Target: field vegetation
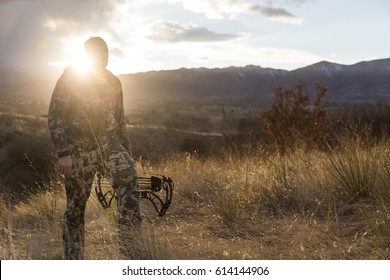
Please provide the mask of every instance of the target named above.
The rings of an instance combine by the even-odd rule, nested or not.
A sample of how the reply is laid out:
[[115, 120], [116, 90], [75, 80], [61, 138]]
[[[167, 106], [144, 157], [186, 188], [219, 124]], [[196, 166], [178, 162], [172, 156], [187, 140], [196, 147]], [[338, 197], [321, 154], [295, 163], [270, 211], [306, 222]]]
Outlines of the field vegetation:
[[[318, 84], [312, 95], [306, 93], [306, 86], [299, 82], [296, 87], [289, 89], [275, 89], [275, 105], [261, 112], [256, 108], [241, 104], [229, 105], [216, 102], [212, 104], [159, 104], [144, 106], [138, 104], [128, 111], [128, 127], [139, 175], [165, 174], [175, 181], [173, 204], [164, 217], [157, 217], [146, 201], [141, 200], [144, 217], [142, 236], [135, 245], [134, 259], [390, 259], [390, 139], [387, 129], [390, 119], [390, 105], [373, 105], [346, 109], [329, 107], [323, 100], [327, 90]], [[2, 112], [1, 117], [0, 144], [0, 259], [62, 259], [62, 217], [65, 207], [65, 197], [62, 178], [55, 172], [53, 155], [45, 117]], [[117, 241], [115, 208], [103, 210], [93, 193], [86, 209], [86, 259], [120, 259]]]

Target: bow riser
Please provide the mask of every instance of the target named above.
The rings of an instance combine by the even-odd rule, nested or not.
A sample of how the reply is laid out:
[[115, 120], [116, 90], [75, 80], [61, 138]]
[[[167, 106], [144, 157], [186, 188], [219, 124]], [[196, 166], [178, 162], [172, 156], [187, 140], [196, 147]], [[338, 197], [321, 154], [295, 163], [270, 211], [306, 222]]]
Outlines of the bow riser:
[[[171, 204], [173, 196], [174, 185], [173, 181], [169, 177], [163, 176], [153, 176], [149, 177], [138, 177], [138, 193], [140, 199], [145, 199], [151, 202], [155, 210], [159, 216], [164, 216]], [[97, 197], [103, 208], [110, 208], [113, 198], [118, 199], [117, 193], [113, 190], [110, 190], [103, 194], [101, 183], [102, 183], [102, 176], [99, 174], [97, 178], [97, 183], [95, 189]]]

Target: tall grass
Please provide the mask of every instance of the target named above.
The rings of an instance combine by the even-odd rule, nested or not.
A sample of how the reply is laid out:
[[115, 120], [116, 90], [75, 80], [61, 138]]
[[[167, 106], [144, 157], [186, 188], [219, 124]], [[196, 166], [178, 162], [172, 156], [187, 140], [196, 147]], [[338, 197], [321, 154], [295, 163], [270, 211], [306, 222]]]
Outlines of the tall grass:
[[347, 196], [350, 200], [367, 197], [374, 192], [378, 185], [379, 171], [380, 166], [378, 161], [379, 159], [377, 153], [373, 153], [373, 149], [366, 150], [359, 146], [354, 145], [349, 147], [345, 147], [342, 152], [338, 151], [334, 152], [327, 155], [327, 163], [326, 167], [337, 182], [341, 192]]
[[383, 246], [388, 247], [390, 246], [390, 218], [389, 205], [387, 205], [382, 201], [376, 208], [372, 209], [372, 207], [368, 207], [361, 209], [361, 213], [366, 228], [369, 233], [375, 238], [377, 242]]
[[[389, 166], [390, 144], [386, 141], [364, 145], [356, 139], [349, 139], [340, 149], [329, 152], [296, 150], [284, 154], [259, 152], [243, 155], [232, 153], [205, 158], [192, 155], [176, 155], [157, 165], [145, 163], [139, 165], [139, 174], [154, 172], [171, 176], [176, 186], [173, 203], [166, 216], [162, 218], [155, 217], [153, 212], [144, 211], [145, 218], [141, 238], [135, 243], [134, 259], [266, 258], [324, 258], [329, 259], [352, 258], [388, 258], [386, 249], [390, 241], [389, 197], [390, 177]], [[33, 195], [26, 202], [8, 207], [4, 199], [0, 204], [1, 218], [1, 231], [0, 246], [4, 249], [1, 258], [38, 258], [47, 259], [62, 258], [62, 216], [65, 206], [65, 200], [61, 184], [58, 189]], [[103, 211], [93, 194], [87, 206], [86, 221], [86, 257], [90, 259], [120, 259], [115, 208]]]

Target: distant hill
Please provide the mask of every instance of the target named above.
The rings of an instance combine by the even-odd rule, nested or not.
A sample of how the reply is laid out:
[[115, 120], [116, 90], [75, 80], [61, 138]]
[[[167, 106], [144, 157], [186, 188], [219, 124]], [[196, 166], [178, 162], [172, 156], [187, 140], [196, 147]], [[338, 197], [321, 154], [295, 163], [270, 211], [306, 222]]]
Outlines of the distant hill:
[[308, 84], [312, 84], [318, 82], [328, 88], [328, 98], [338, 104], [376, 103], [383, 101], [390, 101], [390, 59], [383, 59], [357, 63], [351, 66], [332, 63], [323, 61], [312, 65], [289, 72], [282, 80], [281, 84], [290, 84], [299, 79], [305, 80]]
[[[217, 102], [254, 102], [269, 105], [273, 100], [273, 89], [280, 86], [293, 87], [300, 79], [308, 84], [307, 90], [313, 92], [313, 84], [317, 82], [328, 88], [327, 99], [336, 104], [350, 104], [373, 103], [385, 101], [390, 101], [390, 58], [362, 62], [352, 65], [344, 65], [323, 61], [305, 67], [290, 71], [250, 65], [245, 67], [234, 67], [210, 69], [204, 68], [168, 70], [164, 71], [153, 71], [142, 73], [119, 75], [123, 85], [125, 101], [137, 100], [176, 101], [211, 103]], [[33, 73], [29, 75], [16, 73], [8, 70], [0, 69], [0, 99], [14, 100], [18, 98], [33, 100], [40, 99], [48, 101], [59, 74], [51, 73], [40, 75]]]
[[126, 98], [131, 99], [179, 100], [199, 102], [204, 101], [223, 100], [223, 99], [240, 101], [247, 100], [270, 102], [273, 96], [272, 90], [278, 86], [292, 87], [300, 80], [306, 81], [309, 91], [316, 82], [328, 88], [327, 99], [338, 104], [376, 103], [382, 101], [390, 101], [390, 59], [385, 59], [362, 62], [352, 65], [343, 65], [324, 61], [302, 68], [291, 71], [268, 68], [263, 68], [259, 66], [233, 67], [218, 69], [208, 69], [204, 68], [171, 70], [167, 71], [156, 71], [119, 76], [122, 81]]
[[42, 100], [47, 101], [50, 97], [61, 71], [41, 73], [36, 72], [32, 71], [26, 70], [22, 72], [20, 70], [0, 68], [0, 100], [9, 99], [15, 101], [18, 99], [23, 99], [23, 102], [30, 101]]

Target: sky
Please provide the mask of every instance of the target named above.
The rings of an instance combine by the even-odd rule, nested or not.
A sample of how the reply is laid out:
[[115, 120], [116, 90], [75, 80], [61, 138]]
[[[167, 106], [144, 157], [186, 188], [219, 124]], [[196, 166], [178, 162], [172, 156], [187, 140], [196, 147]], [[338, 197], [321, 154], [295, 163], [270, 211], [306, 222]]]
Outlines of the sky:
[[110, 51], [110, 59], [108, 67], [115, 74], [119, 74], [183, 68], [217, 68], [252, 65], [279, 69], [292, 70], [324, 60], [348, 65], [367, 60], [390, 58], [390, 0], [384, 0], [120, 0], [0, 0], [0, 69], [21, 69], [27, 71], [59, 71], [69, 65], [81, 61], [84, 41], [93, 36], [100, 36], [107, 41]]

